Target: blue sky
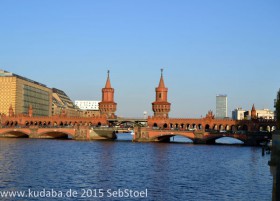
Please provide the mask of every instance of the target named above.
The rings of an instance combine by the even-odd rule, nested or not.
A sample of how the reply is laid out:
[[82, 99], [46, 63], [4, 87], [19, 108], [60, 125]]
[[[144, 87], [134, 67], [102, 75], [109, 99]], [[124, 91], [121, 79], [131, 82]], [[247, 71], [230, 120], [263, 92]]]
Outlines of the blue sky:
[[111, 70], [111, 79], [112, 85], [115, 89], [115, 99], [118, 104], [118, 116], [141, 117], [146, 110], [151, 115], [151, 104], [155, 97], [155, 88], [158, 84], [160, 76], [160, 68], [164, 68], [165, 83], [169, 90], [169, 100], [172, 104], [171, 117], [197, 117], [204, 116], [210, 108], [215, 111], [215, 94], [228, 94], [229, 111], [237, 107], [250, 109], [253, 103], [259, 108], [268, 108], [273, 109], [273, 101], [280, 86], [280, 0], [274, 0], [168, 0], [142, 0], [118, 1], [70, 0], [47, 0], [43, 1], [31, 0], [12, 0], [6, 1], [0, 0], [0, 68], [19, 74], [43, 83], [50, 87], [54, 87], [64, 90], [72, 100], [97, 100], [101, 98], [101, 89], [105, 84], [107, 68]]

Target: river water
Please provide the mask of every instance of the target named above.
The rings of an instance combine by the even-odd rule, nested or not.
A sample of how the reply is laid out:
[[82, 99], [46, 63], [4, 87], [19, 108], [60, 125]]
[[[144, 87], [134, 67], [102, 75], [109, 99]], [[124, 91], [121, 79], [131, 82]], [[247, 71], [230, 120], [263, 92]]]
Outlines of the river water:
[[246, 147], [238, 145], [231, 146], [219, 145], [215, 146], [205, 145], [194, 145], [186, 143], [131, 143], [129, 134], [121, 134], [117, 142], [96, 142], [65, 140], [19, 139], [0, 139], [0, 193], [15, 192], [24, 193], [23, 198], [0, 198], [2, 200], [135, 200], [173, 201], [178, 200], [186, 201], [199, 200], [213, 200], [217, 201], [232, 200], [260, 201], [271, 200], [272, 186], [272, 178], [268, 164], [270, 156], [261, 157], [261, 147]]

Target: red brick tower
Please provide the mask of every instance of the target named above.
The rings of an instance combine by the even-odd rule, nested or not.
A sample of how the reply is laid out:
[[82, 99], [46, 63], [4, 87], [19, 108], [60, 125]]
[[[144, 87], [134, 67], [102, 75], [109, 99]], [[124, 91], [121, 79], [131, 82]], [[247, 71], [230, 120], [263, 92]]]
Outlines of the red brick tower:
[[257, 119], [257, 115], [256, 110], [254, 104], [253, 105], [251, 111], [251, 119]]
[[109, 118], [111, 117], [115, 117], [114, 111], [115, 112], [117, 108], [117, 104], [114, 101], [114, 90], [111, 86], [110, 79], [110, 71], [108, 71], [108, 74], [106, 83], [105, 88], [102, 89], [102, 100], [99, 104], [99, 108], [101, 115], [105, 115]]
[[156, 89], [156, 98], [155, 102], [152, 103], [152, 108], [154, 112], [154, 116], [157, 117], [162, 117], [167, 118], [169, 117], [168, 113], [170, 112], [171, 102], [170, 104], [167, 100], [168, 90], [169, 89], [165, 87], [163, 76], [163, 69], [161, 69], [161, 76], [160, 80], [159, 85]]
[[13, 117], [14, 115], [14, 113], [12, 105], [10, 105], [9, 110], [9, 117]]

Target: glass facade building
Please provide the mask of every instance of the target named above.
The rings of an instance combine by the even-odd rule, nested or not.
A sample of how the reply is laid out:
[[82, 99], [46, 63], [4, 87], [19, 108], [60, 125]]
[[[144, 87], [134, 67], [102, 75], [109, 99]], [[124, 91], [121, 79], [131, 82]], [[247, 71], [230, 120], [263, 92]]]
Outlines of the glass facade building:
[[0, 70], [0, 113], [8, 115], [9, 113], [9, 107], [12, 106], [15, 114], [28, 114], [28, 109], [31, 105], [33, 109], [33, 116], [51, 116], [52, 92], [52, 90], [45, 85], [27, 78], [2, 70]]
[[48, 116], [49, 114], [49, 108], [50, 102], [49, 93], [45, 91], [31, 86], [25, 85], [23, 85], [23, 113], [26, 114], [28, 113], [29, 106], [31, 105], [33, 109], [33, 115], [36, 116]]
[[227, 106], [228, 108], [227, 101], [227, 95], [217, 95], [216, 98], [216, 118], [224, 118], [228, 117], [228, 110]]

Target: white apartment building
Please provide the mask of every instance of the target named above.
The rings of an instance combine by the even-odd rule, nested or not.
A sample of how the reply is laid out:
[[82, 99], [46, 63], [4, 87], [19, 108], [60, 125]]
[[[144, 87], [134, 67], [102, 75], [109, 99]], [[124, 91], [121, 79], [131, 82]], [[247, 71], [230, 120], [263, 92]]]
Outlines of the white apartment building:
[[[235, 120], [245, 120], [243, 119], [251, 120], [251, 110], [246, 111], [241, 108], [238, 108], [233, 111], [232, 112], [232, 119]], [[269, 109], [256, 109], [256, 117], [259, 119], [269, 119], [267, 120], [275, 119], [275, 115], [273, 111]]]
[[264, 119], [274, 119], [275, 116], [273, 111], [272, 111], [268, 109], [264, 109], [260, 110], [256, 109], [257, 118]]
[[101, 101], [97, 101], [83, 100], [76, 100], [75, 103], [75, 105], [79, 107], [82, 110], [99, 110], [99, 102]]
[[245, 114], [246, 111], [241, 108], [237, 108], [233, 111], [232, 112], [232, 119], [235, 120], [244, 120], [245, 116], [244, 112]]

